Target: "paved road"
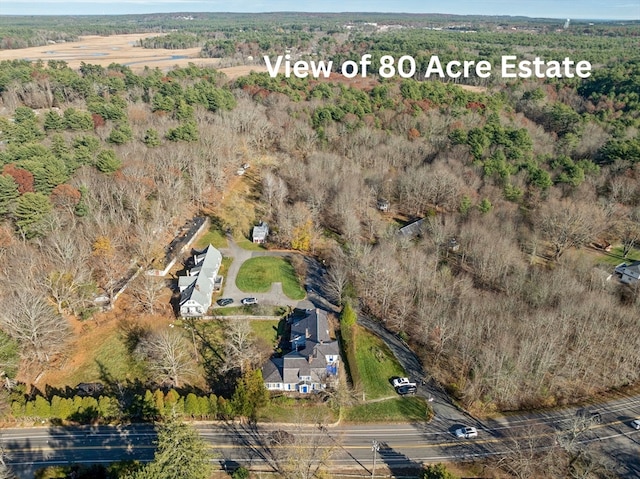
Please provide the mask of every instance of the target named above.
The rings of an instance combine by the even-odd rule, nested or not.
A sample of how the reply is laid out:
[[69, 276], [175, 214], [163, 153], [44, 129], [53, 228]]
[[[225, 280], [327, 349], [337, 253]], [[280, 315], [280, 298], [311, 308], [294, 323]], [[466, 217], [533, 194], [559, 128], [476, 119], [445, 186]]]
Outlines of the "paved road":
[[[233, 468], [240, 464], [264, 469], [272, 466], [267, 438], [269, 433], [275, 429], [287, 429], [303, 439], [326, 435], [326, 444], [335, 449], [331, 462], [333, 467], [344, 466], [370, 471], [372, 459], [371, 443], [375, 439], [382, 445], [377, 461], [397, 473], [408, 466], [428, 462], [470, 460], [477, 457], [502, 456], [509, 452], [515, 439], [529, 442], [534, 437], [538, 448], [553, 448], [553, 430], [570, 429], [576, 418], [576, 409], [517, 417], [475, 424], [479, 427], [479, 437], [474, 440], [457, 440], [452, 433], [459, 424], [444, 418], [437, 418], [430, 423], [353, 425], [341, 425], [321, 431], [315, 426], [278, 425], [253, 427], [234, 423], [198, 424], [197, 429], [218, 456], [215, 463]], [[151, 425], [129, 425], [120, 427], [102, 426], [8, 429], [2, 430], [2, 443], [11, 455], [9, 463], [21, 478], [31, 478], [35, 469], [47, 465], [77, 463], [105, 463], [125, 459], [149, 460], [153, 457], [155, 433]], [[629, 419], [640, 416], [640, 397], [630, 397], [601, 405], [602, 423], [593, 425], [578, 436], [577, 443], [595, 443], [616, 461], [615, 470], [621, 477], [640, 478], [640, 432], [629, 427]]]

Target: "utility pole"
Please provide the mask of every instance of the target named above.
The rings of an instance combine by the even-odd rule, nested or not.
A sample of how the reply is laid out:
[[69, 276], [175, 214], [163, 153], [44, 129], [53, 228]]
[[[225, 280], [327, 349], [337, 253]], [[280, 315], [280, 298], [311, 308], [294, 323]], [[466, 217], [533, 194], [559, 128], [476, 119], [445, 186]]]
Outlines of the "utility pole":
[[372, 469], [371, 478], [374, 479], [375, 475], [376, 459], [377, 452], [378, 452], [380, 447], [378, 442], [376, 441], [378, 440], [373, 440], [372, 443], [373, 461], [373, 465]]

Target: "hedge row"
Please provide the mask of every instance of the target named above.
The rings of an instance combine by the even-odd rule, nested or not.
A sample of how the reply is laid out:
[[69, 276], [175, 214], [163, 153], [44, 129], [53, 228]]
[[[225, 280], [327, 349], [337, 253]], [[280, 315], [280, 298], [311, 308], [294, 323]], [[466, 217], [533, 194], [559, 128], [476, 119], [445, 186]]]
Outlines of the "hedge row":
[[171, 413], [195, 419], [229, 419], [235, 416], [233, 403], [226, 399], [212, 394], [208, 396], [199, 396], [191, 392], [184, 396], [172, 389], [165, 394], [160, 390], [153, 391], [148, 390], [142, 395], [136, 395], [129, 404], [124, 405], [116, 398], [102, 395], [98, 397], [77, 395], [70, 398], [65, 398], [55, 395], [49, 399], [43, 396], [38, 396], [30, 400], [14, 400], [11, 404], [11, 411], [14, 418], [19, 419], [48, 419], [67, 420], [79, 422], [107, 422], [124, 419], [131, 419], [152, 421]]

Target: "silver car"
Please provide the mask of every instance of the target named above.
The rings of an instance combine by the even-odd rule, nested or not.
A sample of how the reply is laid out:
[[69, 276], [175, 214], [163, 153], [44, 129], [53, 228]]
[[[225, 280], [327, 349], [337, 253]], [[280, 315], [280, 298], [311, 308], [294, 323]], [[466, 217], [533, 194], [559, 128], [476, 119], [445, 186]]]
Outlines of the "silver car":
[[458, 438], [463, 438], [467, 439], [477, 437], [478, 435], [477, 429], [474, 427], [462, 427], [464, 428], [460, 428], [455, 431], [455, 436]]

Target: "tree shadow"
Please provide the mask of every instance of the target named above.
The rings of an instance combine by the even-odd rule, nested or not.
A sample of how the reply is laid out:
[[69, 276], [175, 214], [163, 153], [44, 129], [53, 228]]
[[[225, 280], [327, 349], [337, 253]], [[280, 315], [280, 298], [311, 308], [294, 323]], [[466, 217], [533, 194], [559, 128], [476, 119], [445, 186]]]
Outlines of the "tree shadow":
[[75, 471], [75, 475], [66, 477], [93, 477], [100, 478], [104, 468], [95, 468], [74, 466], [80, 463], [102, 465], [120, 461], [127, 463], [144, 462], [152, 460], [155, 452], [155, 442], [156, 434], [154, 425], [143, 424], [111, 426], [107, 425], [70, 426], [60, 424], [60, 421], [53, 421], [49, 428], [11, 430], [11, 438], [3, 439], [3, 446], [8, 456], [7, 464], [16, 477], [37, 477], [38, 470], [51, 465], [69, 466], [69, 472]]
[[379, 457], [379, 464], [383, 464], [388, 468], [389, 472], [392, 477], [400, 477], [410, 475], [417, 475], [422, 469], [422, 465], [402, 453], [395, 450], [386, 443], [382, 442], [377, 444], [378, 448], [377, 452], [373, 452]]
[[[266, 465], [274, 472], [279, 472], [277, 463], [274, 459], [273, 445], [269, 444], [267, 432], [259, 428], [257, 424], [252, 421], [245, 423], [227, 421], [220, 426], [224, 433], [230, 437], [232, 444], [239, 447], [235, 450], [224, 449], [224, 453], [233, 453], [237, 459], [241, 460], [250, 466], [254, 462], [258, 462]], [[223, 456], [221, 459], [221, 464], [232, 463], [237, 463], [236, 461]]]
[[229, 398], [235, 388], [236, 381], [239, 375], [239, 370], [228, 371], [221, 367], [224, 361], [224, 354], [221, 348], [222, 342], [209, 337], [206, 327], [198, 327], [204, 325], [193, 318], [184, 319], [185, 327], [193, 331], [194, 336], [197, 340], [197, 347], [201, 365], [204, 371], [205, 378], [207, 383], [216, 394], [221, 394]]

